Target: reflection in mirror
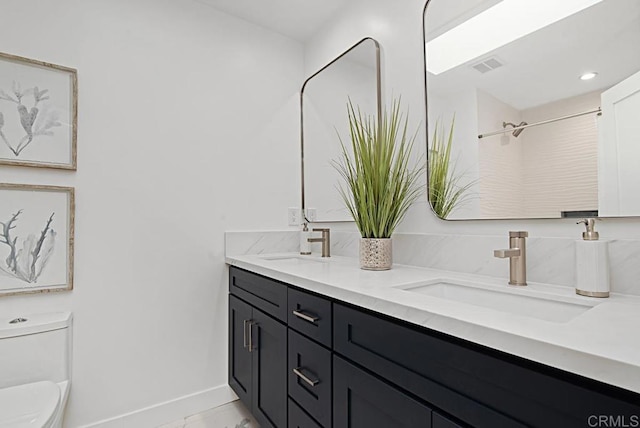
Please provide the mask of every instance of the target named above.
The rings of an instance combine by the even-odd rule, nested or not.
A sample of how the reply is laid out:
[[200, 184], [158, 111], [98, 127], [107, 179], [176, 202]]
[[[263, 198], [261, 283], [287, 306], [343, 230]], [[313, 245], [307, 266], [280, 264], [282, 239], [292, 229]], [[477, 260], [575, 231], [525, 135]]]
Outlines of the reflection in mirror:
[[341, 150], [339, 137], [349, 145], [349, 128], [347, 110], [347, 103], [350, 98], [353, 105], [359, 107], [363, 114], [371, 116], [380, 115], [380, 82], [379, 47], [377, 42], [369, 37], [355, 45], [312, 76], [304, 84], [301, 92], [302, 130], [302, 208], [316, 209], [316, 222], [345, 221], [353, 221], [337, 189], [340, 177], [331, 162], [340, 158]]
[[424, 16], [426, 83], [429, 141], [433, 138], [437, 122], [448, 127], [455, 116], [450, 162], [454, 165], [458, 186], [468, 186], [464, 200], [451, 211], [446, 219], [549, 218], [580, 216], [640, 216], [640, 53], [640, 0], [428, 0]]

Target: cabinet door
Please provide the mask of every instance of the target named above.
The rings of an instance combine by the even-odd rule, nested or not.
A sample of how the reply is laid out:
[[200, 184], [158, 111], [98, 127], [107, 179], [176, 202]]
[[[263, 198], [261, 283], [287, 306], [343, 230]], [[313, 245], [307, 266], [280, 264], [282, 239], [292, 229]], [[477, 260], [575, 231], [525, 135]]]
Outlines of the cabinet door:
[[598, 163], [598, 205], [600, 216], [636, 216], [640, 210], [640, 202], [637, 196], [640, 189], [639, 158], [637, 154], [638, 133], [640, 132], [640, 121], [637, 120], [640, 107], [640, 71], [601, 93], [602, 116], [599, 120]]
[[279, 428], [286, 427], [287, 419], [287, 327], [257, 309], [253, 308], [253, 321], [249, 327], [250, 331], [253, 379], [252, 380], [252, 412], [260, 426], [264, 428]]
[[252, 315], [252, 310], [251, 306], [231, 295], [229, 295], [229, 302], [229, 384], [244, 404], [250, 409], [252, 404], [251, 399], [251, 384], [252, 372], [251, 355], [248, 351], [248, 323], [251, 319]]
[[339, 357], [334, 356], [334, 428], [431, 428], [431, 410], [420, 402], [373, 376], [357, 368]]
[[318, 424], [296, 404], [293, 400], [289, 399], [288, 410], [288, 428], [323, 428]]
[[462, 426], [454, 422], [448, 418], [437, 413], [433, 411], [432, 418], [432, 428], [462, 428]]

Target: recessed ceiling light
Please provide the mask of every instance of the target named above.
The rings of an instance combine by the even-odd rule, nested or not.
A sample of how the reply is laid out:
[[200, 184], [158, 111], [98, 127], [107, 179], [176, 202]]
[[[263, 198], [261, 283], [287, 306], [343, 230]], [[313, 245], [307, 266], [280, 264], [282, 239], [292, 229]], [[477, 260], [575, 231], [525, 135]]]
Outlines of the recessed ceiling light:
[[593, 79], [594, 78], [599, 74], [596, 72], [589, 72], [582, 74], [580, 77], [580, 79], [584, 81]]
[[494, 50], [598, 3], [603, 0], [535, 0], [503, 0], [432, 40], [426, 43], [427, 70], [434, 74], [439, 74]]

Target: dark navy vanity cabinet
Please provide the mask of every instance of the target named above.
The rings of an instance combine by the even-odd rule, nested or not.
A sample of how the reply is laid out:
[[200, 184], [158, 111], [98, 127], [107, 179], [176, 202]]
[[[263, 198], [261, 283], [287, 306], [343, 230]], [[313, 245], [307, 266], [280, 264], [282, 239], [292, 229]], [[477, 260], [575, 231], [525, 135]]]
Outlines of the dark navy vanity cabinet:
[[229, 297], [229, 384], [252, 413], [262, 428], [277, 428], [286, 427], [287, 419], [287, 386], [286, 382], [287, 370], [286, 358], [287, 344], [287, 328], [283, 321], [286, 308], [286, 295], [287, 287], [244, 271], [234, 270], [234, 274], [230, 276], [230, 289], [232, 293]]
[[263, 427], [294, 428], [354, 428], [569, 427], [588, 427], [604, 416], [629, 424], [640, 419], [640, 395], [504, 353], [321, 296], [235, 267], [230, 267], [229, 325], [229, 384]]
[[338, 428], [394, 427], [403, 428], [422, 427], [426, 428], [431, 427], [432, 410], [424, 403], [410, 396], [400, 389], [369, 373], [359, 368], [355, 365], [336, 355], [334, 359], [334, 427]]

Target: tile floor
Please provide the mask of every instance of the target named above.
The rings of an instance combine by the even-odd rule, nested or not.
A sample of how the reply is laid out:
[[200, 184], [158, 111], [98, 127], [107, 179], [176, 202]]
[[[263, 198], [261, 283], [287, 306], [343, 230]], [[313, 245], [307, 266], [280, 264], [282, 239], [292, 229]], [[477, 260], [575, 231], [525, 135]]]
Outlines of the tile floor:
[[202, 413], [188, 417], [183, 420], [173, 422], [157, 428], [260, 428], [248, 411], [240, 401], [236, 401], [206, 411]]

